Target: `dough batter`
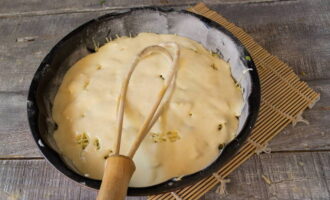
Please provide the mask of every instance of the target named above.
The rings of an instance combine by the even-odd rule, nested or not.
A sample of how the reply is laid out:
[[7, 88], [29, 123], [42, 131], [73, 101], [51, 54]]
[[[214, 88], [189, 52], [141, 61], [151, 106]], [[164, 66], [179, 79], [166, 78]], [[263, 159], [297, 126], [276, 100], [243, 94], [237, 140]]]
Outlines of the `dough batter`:
[[[238, 125], [238, 119], [243, 103], [241, 89], [237, 87], [231, 75], [230, 66], [224, 61], [204, 48], [201, 44], [182, 36], [148, 33], [142, 33], [134, 38], [122, 37], [110, 42], [99, 48], [97, 52], [84, 57], [72, 66], [66, 74], [55, 98], [52, 112], [53, 118], [59, 127], [54, 134], [55, 141], [61, 154], [70, 161], [78, 172], [93, 179], [101, 179], [106, 158], [111, 155], [116, 132], [116, 112], [121, 86], [128, 69], [139, 52], [146, 47], [164, 42], [177, 42], [180, 47], [179, 69], [177, 75], [176, 86], [170, 101], [162, 114], [142, 143], [133, 159], [136, 166], [136, 170], [130, 182], [130, 187], [141, 187], [154, 185], [172, 178], [190, 174], [202, 170], [214, 161], [219, 155], [221, 148], [235, 137]], [[121, 148], [121, 154], [126, 155], [143, 121], [146, 114], [150, 109], [167, 75], [169, 62], [164, 55], [157, 53], [143, 59], [138, 65], [133, 75], [128, 89]]]

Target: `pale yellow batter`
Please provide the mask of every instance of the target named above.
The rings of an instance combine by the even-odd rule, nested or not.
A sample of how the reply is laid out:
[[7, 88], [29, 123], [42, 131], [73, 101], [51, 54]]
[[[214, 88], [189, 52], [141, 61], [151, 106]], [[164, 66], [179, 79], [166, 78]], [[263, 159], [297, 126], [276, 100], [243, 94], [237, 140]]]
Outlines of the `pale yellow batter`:
[[[134, 158], [136, 169], [129, 186], [138, 187], [148, 186], [160, 183], [172, 178], [190, 174], [205, 168], [217, 158], [220, 152], [218, 148], [232, 140], [236, 135], [238, 124], [237, 118], [240, 114], [243, 103], [242, 94], [240, 88], [236, 86], [231, 76], [230, 67], [227, 63], [211, 53], [198, 43], [192, 40], [174, 35], [161, 35], [150, 33], [142, 33], [134, 38], [122, 37], [108, 43], [100, 48], [97, 52], [84, 57], [72, 66], [65, 76], [55, 98], [53, 109], [53, 119], [59, 125], [54, 134], [55, 141], [61, 154], [72, 162], [75, 168], [82, 174], [94, 179], [101, 179], [103, 174], [105, 160], [112, 153], [116, 131], [116, 110], [120, 91], [123, 80], [136, 55], [145, 47], [169, 41], [179, 43], [180, 50], [179, 68], [175, 88], [171, 99], [161, 116], [142, 143]], [[121, 147], [121, 154], [126, 155], [143, 121], [151, 106], [154, 102], [168, 71], [169, 60], [163, 54], [153, 54], [140, 62], [133, 75], [129, 86]]]

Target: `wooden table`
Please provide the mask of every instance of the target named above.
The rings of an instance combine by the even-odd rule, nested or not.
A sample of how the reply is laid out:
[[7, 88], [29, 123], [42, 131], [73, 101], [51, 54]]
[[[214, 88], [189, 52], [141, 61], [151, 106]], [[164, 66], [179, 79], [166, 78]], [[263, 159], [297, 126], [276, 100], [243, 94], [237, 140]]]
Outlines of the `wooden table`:
[[[228, 186], [229, 195], [221, 197], [212, 190], [201, 199], [330, 199], [330, 71], [328, 67], [330, 62], [330, 0], [324, 0], [246, 0], [242, 1], [236, 0], [206, 0], [205, 3], [244, 29], [269, 51], [289, 64], [299, 76], [317, 91], [321, 93], [321, 99], [314, 108], [305, 112], [304, 117], [309, 121], [310, 125], [300, 123], [294, 127], [288, 127], [271, 142], [272, 153], [255, 156], [230, 175], [231, 182]], [[170, 0], [114, 0], [110, 1], [88, 0], [83, 1], [77, 0], [66, 1], [54, 0], [2, 0], [0, 4], [0, 140], [0, 199], [27, 199], [31, 200], [46, 199], [95, 199], [96, 192], [73, 182], [58, 172], [46, 162], [37, 149], [30, 135], [26, 114], [26, 99], [28, 87], [35, 71], [43, 58], [54, 44], [70, 31], [87, 20], [113, 11], [127, 8], [153, 5], [184, 8], [192, 5], [198, 1], [192, 0], [184, 0], [180, 1]], [[262, 175], [272, 181], [270, 185], [263, 179]], [[31, 41], [20, 41], [26, 37], [32, 37]], [[128, 199], [145, 199], [145, 197], [132, 197]]]

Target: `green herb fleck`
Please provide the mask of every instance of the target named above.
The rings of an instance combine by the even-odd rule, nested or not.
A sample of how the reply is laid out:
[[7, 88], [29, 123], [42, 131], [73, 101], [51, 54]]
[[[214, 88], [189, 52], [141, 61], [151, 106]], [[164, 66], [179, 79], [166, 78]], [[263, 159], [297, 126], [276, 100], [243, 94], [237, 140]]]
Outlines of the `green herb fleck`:
[[113, 152], [114, 151], [110, 150], [108, 152], [104, 157], [105, 161], [108, 157], [109, 159], [109, 157]]
[[220, 124], [218, 126], [218, 130], [221, 131], [223, 126], [224, 125]]
[[219, 150], [221, 151], [224, 147], [224, 144], [219, 144], [218, 149]]
[[211, 55], [214, 57], [216, 57], [224, 60], [223, 54], [218, 50], [215, 52], [212, 51]]
[[168, 131], [166, 134], [168, 139], [169, 139], [170, 142], [174, 142], [178, 140], [179, 139], [181, 139], [177, 131]]
[[102, 67], [99, 63], [96, 68], [97, 70], [101, 70], [102, 68]]
[[100, 144], [98, 139], [95, 139], [94, 141], [94, 145], [98, 151], [100, 148]]
[[181, 139], [177, 131], [167, 131], [169, 132], [157, 133], [151, 133], [152, 138], [154, 143], [160, 143], [170, 141], [170, 142], [174, 142], [179, 139]]
[[89, 143], [89, 139], [87, 134], [85, 132], [76, 136], [76, 143], [80, 145], [83, 151], [86, 147], [87, 147]]
[[95, 38], [92, 38], [92, 40], [94, 47], [94, 51], [97, 52], [98, 51], [100, 46], [98, 42], [93, 39]]
[[247, 61], [251, 61], [251, 57], [249, 56], [245, 56], [245, 58]]
[[241, 88], [240, 83], [239, 85], [239, 81], [238, 83], [235, 79], [234, 81], [235, 87], [240, 88]]
[[158, 143], [165, 142], [167, 141], [165, 135], [162, 133], [151, 133], [152, 138], [154, 143]]
[[214, 62], [212, 65], [211, 63], [211, 68], [217, 71], [219, 69], [215, 66]]
[[104, 5], [106, 2], [106, 0], [100, 0], [100, 5]]
[[213, 52], [212, 51], [212, 56], [215, 57], [219, 57], [217, 53]]
[[306, 73], [305, 72], [301, 72], [302, 77], [303, 76], [306, 76]]
[[197, 49], [189, 48], [189, 50], [194, 51], [192, 52], [198, 53]]
[[159, 77], [163, 80], [164, 80], [166, 79], [162, 76], [164, 75], [159, 75]]

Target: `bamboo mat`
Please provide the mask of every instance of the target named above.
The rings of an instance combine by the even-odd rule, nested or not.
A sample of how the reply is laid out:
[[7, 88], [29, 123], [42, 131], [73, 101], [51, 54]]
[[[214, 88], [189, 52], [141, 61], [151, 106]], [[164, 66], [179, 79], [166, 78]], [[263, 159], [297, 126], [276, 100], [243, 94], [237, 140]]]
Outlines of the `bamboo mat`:
[[253, 40], [254, 39], [241, 29], [228, 21], [222, 16], [206, 7], [202, 2], [187, 10], [208, 18], [220, 24], [228, 30], [242, 42], [252, 56], [259, 73], [261, 85], [261, 105], [258, 118], [254, 128], [246, 143], [242, 147], [240, 151], [223, 167], [214, 175], [202, 180], [196, 184], [174, 192], [151, 196], [147, 199], [152, 200], [188, 200], [198, 199], [215, 186], [248, 159], [255, 154], [265, 150], [269, 141], [275, 136], [284, 128], [291, 123], [295, 124], [302, 119], [301, 114], [307, 107], [311, 108], [319, 98], [319, 94], [314, 91], [304, 82], [300, 81], [298, 77], [288, 65], [269, 53]]

